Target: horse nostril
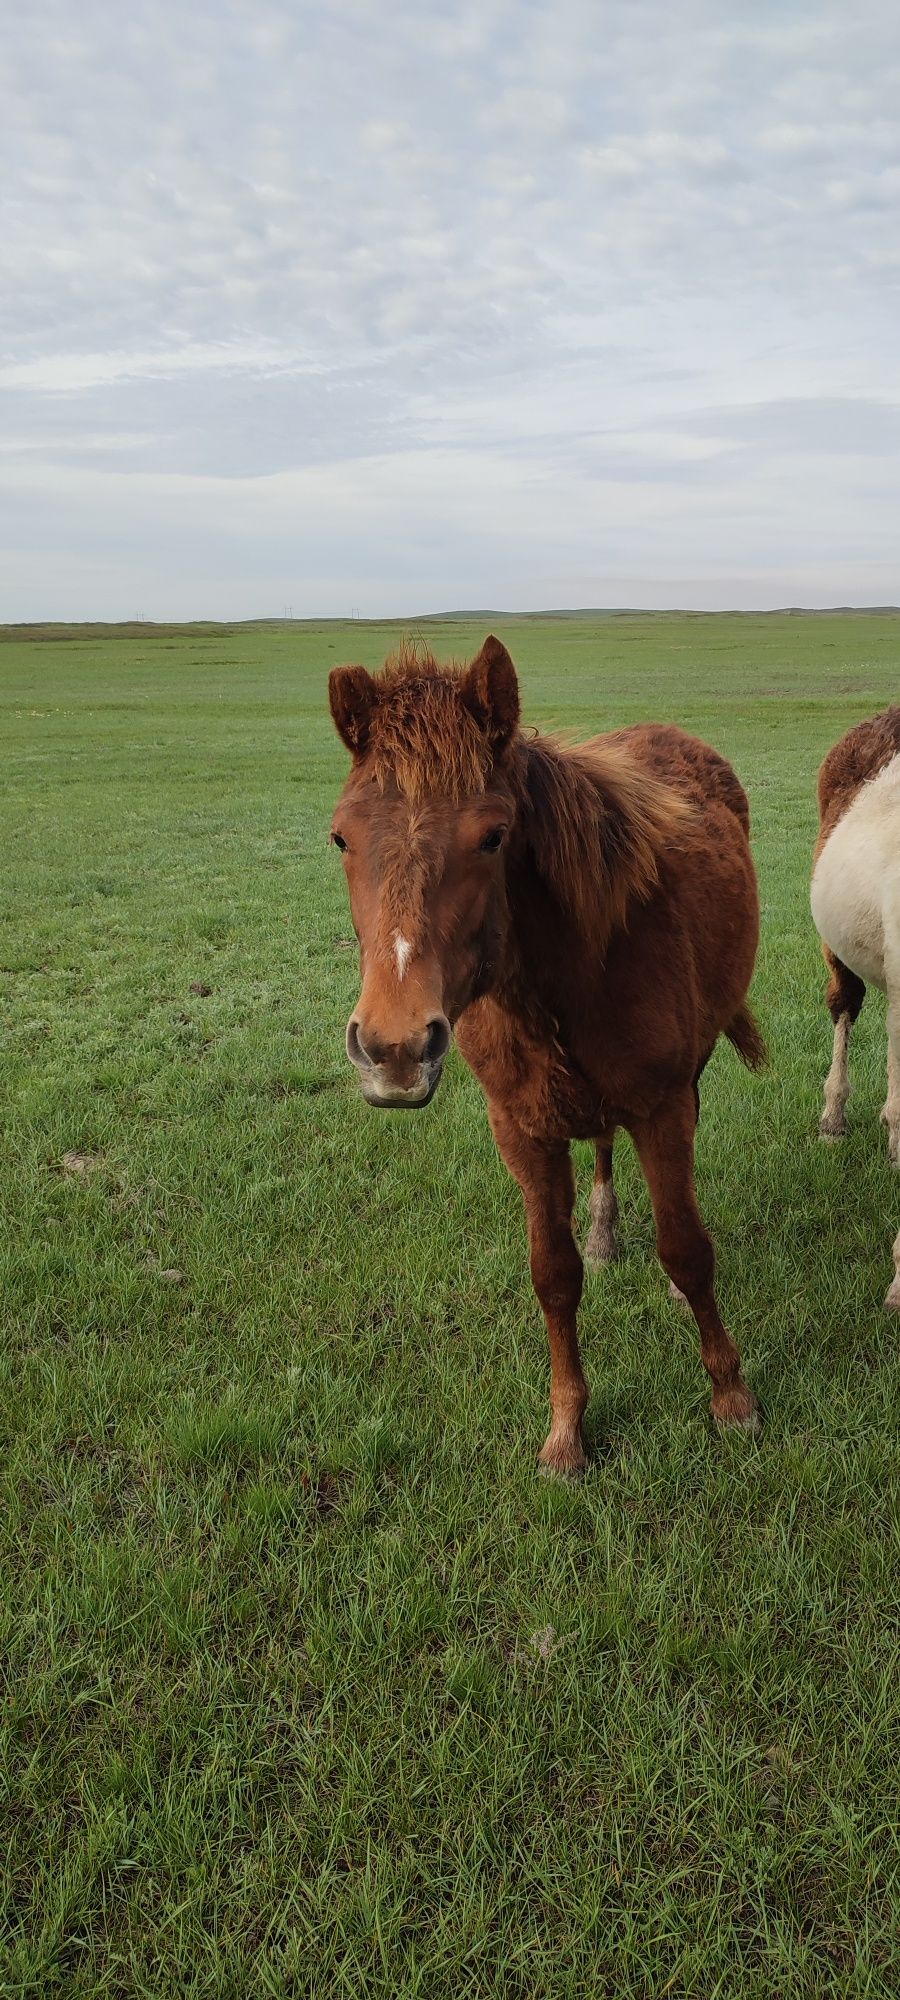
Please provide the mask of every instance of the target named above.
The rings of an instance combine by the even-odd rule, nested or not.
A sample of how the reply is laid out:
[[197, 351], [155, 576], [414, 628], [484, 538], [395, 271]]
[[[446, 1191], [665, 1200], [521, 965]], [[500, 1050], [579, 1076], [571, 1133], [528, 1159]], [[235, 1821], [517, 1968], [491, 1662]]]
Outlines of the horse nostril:
[[362, 1040], [359, 1029], [359, 1024], [355, 1017], [350, 1019], [346, 1033], [346, 1052], [351, 1063], [358, 1068], [372, 1066], [373, 1059]]
[[372, 1029], [363, 1030], [360, 1020], [355, 1016], [350, 1019], [346, 1032], [346, 1050], [349, 1061], [360, 1071], [384, 1070], [386, 1064], [391, 1070], [411, 1064], [435, 1067], [441, 1063], [447, 1052], [451, 1038], [450, 1025], [442, 1014], [427, 1022], [423, 1045], [417, 1036], [411, 1043], [386, 1045]]
[[439, 1015], [428, 1023], [423, 1061], [429, 1064], [435, 1064], [443, 1060], [447, 1053], [450, 1044], [451, 1034], [449, 1023], [443, 1015]]

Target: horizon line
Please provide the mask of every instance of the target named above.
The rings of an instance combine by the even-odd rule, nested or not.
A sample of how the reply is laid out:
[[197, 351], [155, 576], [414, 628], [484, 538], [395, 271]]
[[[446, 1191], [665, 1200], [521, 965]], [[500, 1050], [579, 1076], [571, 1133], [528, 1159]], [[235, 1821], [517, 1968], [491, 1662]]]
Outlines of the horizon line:
[[201, 626], [217, 629], [256, 626], [297, 627], [331, 625], [390, 626], [445, 622], [503, 622], [548, 619], [689, 617], [694, 618], [815, 616], [900, 616], [900, 604], [840, 604], [823, 606], [787, 604], [764, 607], [734, 606], [716, 609], [675, 604], [663, 607], [617, 606], [546, 607], [524, 611], [475, 607], [441, 611], [371, 615], [351, 614], [304, 615], [264, 614], [248, 617], [132, 618], [35, 618], [0, 622], [0, 633], [55, 630], [94, 629], [151, 631]]

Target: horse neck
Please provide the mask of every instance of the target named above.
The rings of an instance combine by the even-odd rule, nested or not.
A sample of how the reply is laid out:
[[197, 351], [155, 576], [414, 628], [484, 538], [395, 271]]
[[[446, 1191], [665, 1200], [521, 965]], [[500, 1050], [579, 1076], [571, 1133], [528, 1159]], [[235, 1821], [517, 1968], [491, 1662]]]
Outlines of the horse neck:
[[[530, 884], [518, 883], [512, 887], [508, 902], [509, 918], [502, 958], [491, 992], [504, 1011], [515, 1016], [535, 1040], [555, 1041], [569, 1012], [571, 989], [578, 984], [584, 950], [583, 940], [573, 935], [572, 925], [550, 891], [535, 876]], [[534, 893], [535, 882], [543, 894], [539, 899]]]
[[515, 1013], [538, 1038], [554, 1040], [586, 981], [602, 975], [602, 961], [611, 928], [599, 904], [594, 923], [583, 921], [575, 894], [565, 895], [530, 836], [529, 822], [541, 807], [535, 797], [528, 797], [520, 832], [507, 877], [508, 922], [502, 958], [495, 984], [495, 995], [507, 1011]]
[[630, 748], [602, 738], [570, 751], [541, 738], [520, 745], [512, 773], [519, 800], [518, 831], [507, 878], [510, 919], [505, 968], [507, 993], [515, 995], [521, 1008], [557, 1023], [581, 1013], [583, 995], [601, 980], [610, 939], [627, 924], [636, 900], [644, 901], [658, 880], [658, 864], [667, 837], [678, 826], [683, 809], [671, 790], [635, 762]]

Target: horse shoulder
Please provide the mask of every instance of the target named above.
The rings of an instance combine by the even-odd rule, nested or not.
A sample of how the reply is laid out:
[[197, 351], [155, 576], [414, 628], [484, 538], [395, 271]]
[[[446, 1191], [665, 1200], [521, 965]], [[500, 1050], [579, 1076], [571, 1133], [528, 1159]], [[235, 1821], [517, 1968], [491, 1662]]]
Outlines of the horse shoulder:
[[820, 767], [818, 778], [819, 831], [814, 853], [814, 867], [831, 833], [851, 808], [863, 788], [900, 754], [900, 707], [896, 705], [848, 730], [828, 752]]

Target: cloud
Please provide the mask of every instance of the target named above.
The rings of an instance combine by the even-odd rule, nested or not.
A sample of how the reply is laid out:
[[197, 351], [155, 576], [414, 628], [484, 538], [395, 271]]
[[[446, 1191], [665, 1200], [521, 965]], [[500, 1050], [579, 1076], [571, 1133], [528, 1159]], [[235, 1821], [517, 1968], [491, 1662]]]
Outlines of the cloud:
[[[438, 0], [377, 10], [370, 0], [288, 8], [285, 0], [157, 0], [117, 14], [95, 1], [43, 0], [10, 18], [2, 58], [0, 281], [6, 306], [0, 348], [0, 616], [113, 615], [141, 602], [164, 616], [191, 589], [196, 610], [266, 610], [270, 590], [310, 612], [376, 603], [537, 602], [534, 592], [577, 588], [602, 603], [628, 576], [669, 590], [674, 548], [692, 589], [744, 574], [780, 598], [802, 555], [826, 592], [853, 539], [862, 593], [885, 541], [885, 459], [894, 439], [900, 52], [892, 8], [867, 0], [849, 16], [838, 0], [803, 0], [726, 25], [714, 1], [639, 0], [599, 21], [591, 0]], [[203, 556], [190, 587], [168, 527], [189, 499], [208, 519], [191, 543]], [[852, 463], [852, 523], [836, 489]], [[46, 561], [33, 564], [39, 522]]]
[[0, 389], [22, 388], [65, 395], [118, 383], [145, 379], [172, 380], [187, 373], [213, 376], [221, 372], [257, 376], [271, 373], [320, 374], [326, 372], [323, 362], [303, 362], [299, 356], [259, 338], [254, 341], [200, 342], [147, 351], [137, 350], [101, 353], [54, 353], [0, 367]]

